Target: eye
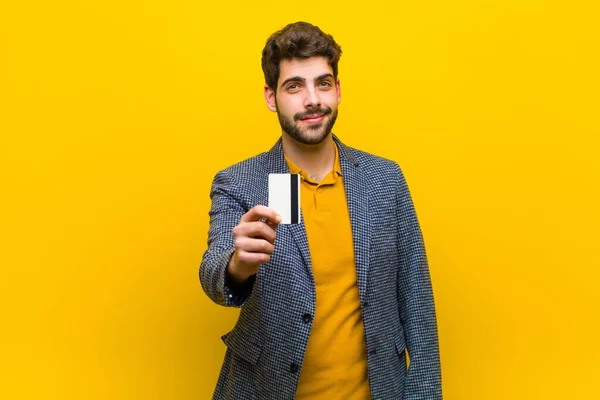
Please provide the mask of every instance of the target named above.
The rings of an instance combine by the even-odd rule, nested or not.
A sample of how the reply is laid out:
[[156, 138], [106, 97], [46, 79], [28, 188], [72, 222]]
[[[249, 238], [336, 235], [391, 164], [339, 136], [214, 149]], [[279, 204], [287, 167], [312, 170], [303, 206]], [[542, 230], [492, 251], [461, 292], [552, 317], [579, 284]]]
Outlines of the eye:
[[327, 81], [321, 81], [320, 83], [319, 81], [319, 86], [324, 87], [331, 87], [331, 82]]

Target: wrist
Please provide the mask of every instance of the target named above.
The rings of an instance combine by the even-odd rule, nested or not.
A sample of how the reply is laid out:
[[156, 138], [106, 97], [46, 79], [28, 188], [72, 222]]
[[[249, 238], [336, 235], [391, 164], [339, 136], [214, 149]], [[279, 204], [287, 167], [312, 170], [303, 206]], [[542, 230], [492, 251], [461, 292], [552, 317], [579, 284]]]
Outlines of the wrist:
[[244, 284], [248, 280], [249, 276], [240, 271], [238, 266], [235, 260], [237, 255], [234, 253], [231, 258], [227, 266], [226, 272], [229, 276], [230, 280], [233, 284], [238, 286]]

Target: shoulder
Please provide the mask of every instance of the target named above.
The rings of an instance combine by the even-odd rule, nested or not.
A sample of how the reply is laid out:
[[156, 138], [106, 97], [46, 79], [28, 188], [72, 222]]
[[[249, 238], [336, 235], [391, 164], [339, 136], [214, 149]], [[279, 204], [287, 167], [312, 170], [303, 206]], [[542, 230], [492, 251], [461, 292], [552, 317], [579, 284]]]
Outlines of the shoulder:
[[363, 177], [362, 184], [366, 185], [369, 191], [380, 193], [384, 192], [393, 193], [397, 196], [400, 193], [408, 190], [406, 179], [398, 162], [364, 151], [344, 145], [346, 151], [350, 154], [351, 162], [355, 162], [357, 168], [360, 170]]
[[352, 155], [361, 170], [370, 177], [374, 178], [381, 177], [388, 178], [392, 176], [396, 177], [401, 176], [402, 173], [399, 165], [396, 161], [389, 159], [364, 151], [352, 147], [346, 146], [346, 148]]
[[248, 209], [257, 204], [266, 204], [267, 200], [265, 196], [268, 191], [268, 175], [270, 166], [272, 161], [268, 153], [260, 153], [260, 154], [236, 163], [228, 167], [217, 172], [213, 180], [211, 190], [211, 197], [218, 193], [226, 194], [234, 198]]
[[268, 162], [267, 161], [267, 153], [265, 152], [236, 163], [216, 173], [215, 180], [219, 180], [223, 179], [228, 180], [248, 180], [249, 177], [263, 172], [267, 169]]

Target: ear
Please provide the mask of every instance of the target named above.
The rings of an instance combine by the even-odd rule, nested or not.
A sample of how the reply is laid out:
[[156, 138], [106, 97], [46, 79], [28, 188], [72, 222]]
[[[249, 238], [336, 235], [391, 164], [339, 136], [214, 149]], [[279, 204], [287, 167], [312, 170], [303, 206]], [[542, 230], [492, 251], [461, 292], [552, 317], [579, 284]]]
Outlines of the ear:
[[340, 104], [341, 100], [341, 91], [340, 80], [338, 79], [336, 83], [337, 95], [337, 101], [338, 105]]
[[275, 94], [271, 88], [267, 85], [265, 85], [264, 88], [264, 96], [268, 107], [270, 111], [275, 112], [277, 111]]

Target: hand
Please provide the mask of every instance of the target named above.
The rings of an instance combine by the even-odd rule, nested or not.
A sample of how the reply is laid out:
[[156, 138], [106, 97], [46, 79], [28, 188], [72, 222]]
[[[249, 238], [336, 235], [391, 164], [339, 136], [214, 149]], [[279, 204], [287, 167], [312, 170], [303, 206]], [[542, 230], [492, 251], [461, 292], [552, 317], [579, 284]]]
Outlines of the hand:
[[[232, 231], [234, 239], [235, 251], [228, 265], [228, 271], [234, 283], [241, 284], [246, 281], [249, 277], [257, 273], [259, 266], [269, 261], [274, 249], [274, 244], [276, 237], [275, 229], [281, 221], [281, 216], [274, 210], [265, 206], [259, 205], [254, 207], [241, 217], [239, 224]], [[260, 220], [264, 218], [264, 222]]]

